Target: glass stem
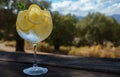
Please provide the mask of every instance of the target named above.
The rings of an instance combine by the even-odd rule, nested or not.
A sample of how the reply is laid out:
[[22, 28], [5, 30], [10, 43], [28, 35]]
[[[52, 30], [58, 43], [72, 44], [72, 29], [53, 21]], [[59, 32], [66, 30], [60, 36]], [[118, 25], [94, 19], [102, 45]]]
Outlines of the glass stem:
[[33, 66], [37, 66], [37, 53], [36, 55], [37, 49], [37, 44], [33, 44], [34, 50], [34, 61]]

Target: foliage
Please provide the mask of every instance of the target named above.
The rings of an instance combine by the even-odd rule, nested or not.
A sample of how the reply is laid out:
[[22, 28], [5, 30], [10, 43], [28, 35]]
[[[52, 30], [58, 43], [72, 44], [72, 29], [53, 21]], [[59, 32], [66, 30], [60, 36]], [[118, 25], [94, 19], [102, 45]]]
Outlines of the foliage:
[[41, 52], [54, 53], [55, 53], [55, 52], [54, 48], [47, 43], [43, 42], [42, 42], [38, 44], [37, 50]]
[[26, 9], [25, 8], [25, 4], [24, 4], [20, 2], [18, 2], [18, 8], [22, 10]]
[[[104, 45], [108, 42], [114, 43], [113, 44], [114, 46], [118, 46], [120, 43], [120, 26], [113, 17], [105, 16], [104, 14], [98, 13], [90, 13], [85, 17], [79, 21], [77, 19], [75, 16], [69, 14], [65, 15], [62, 15], [57, 12], [51, 12], [53, 20], [53, 31], [48, 39], [45, 41], [49, 43], [50, 44], [44, 44], [40, 46], [39, 50], [42, 51], [51, 52], [55, 51], [54, 48], [57, 50], [61, 51], [62, 53], [61, 48], [67, 53], [66, 51], [70, 50], [70, 48], [61, 47], [62, 46], [69, 46], [73, 45], [74, 42], [73, 42], [75, 38], [79, 38], [79, 42], [78, 42], [77, 46], [82, 46], [87, 45], [92, 46], [90, 45]], [[21, 9], [28, 8], [29, 5], [33, 3], [36, 3], [42, 7], [42, 9], [46, 8], [49, 9], [51, 4], [52, 3], [47, 2], [47, 0], [32, 0], [32, 2], [29, 0], [13, 0], [13, 4], [12, 4], [10, 9], [9, 4], [9, 0], [8, 0], [5, 2], [4, 0], [0, 0], [0, 35], [0, 39], [8, 40], [19, 39], [19, 37], [14, 33], [16, 33], [15, 28], [16, 16], [17, 16], [14, 12], [15, 10], [19, 11]], [[98, 52], [93, 48], [93, 50], [90, 51], [90, 54], [88, 54], [89, 50], [89, 48], [92, 49], [92, 48], [93, 47], [84, 47], [82, 48], [73, 48], [70, 52], [71, 55], [72, 51], [75, 55], [79, 53], [82, 54], [90, 55], [93, 51], [94, 55], [94, 56], [100, 54], [102, 48], [97, 47], [101, 50]], [[104, 53], [107, 55], [110, 53], [106, 52]], [[3, 8], [5, 7], [9, 7], [7, 9]], [[49, 46], [51, 45], [55, 46], [53, 47], [55, 48]], [[112, 54], [114, 52], [110, 52], [111, 56]], [[97, 46], [95, 46], [96, 49]], [[105, 51], [107, 50], [102, 50]], [[22, 46], [24, 46], [23, 44]], [[60, 50], [58, 49], [60, 48]], [[49, 50], [50, 49], [52, 50]], [[103, 55], [103, 52], [102, 53]]]
[[15, 23], [16, 15], [11, 12], [12, 10], [1, 9], [0, 12], [0, 21], [3, 21], [1, 22], [0, 23], [0, 35], [1, 35], [0, 39], [11, 40], [14, 38], [15, 27]]
[[120, 47], [112, 47], [108, 45], [109, 46], [104, 46], [104, 47], [101, 45], [96, 45], [94, 46], [85, 46], [77, 48], [78, 47], [72, 47], [68, 54], [69, 55], [79, 56], [86, 57], [93, 57], [106, 58], [120, 58], [120, 50], [119, 52]]
[[[58, 54], [62, 54], [67, 55], [68, 53], [71, 49], [69, 46], [60, 46], [60, 47], [59, 51], [61, 52], [57, 52], [56, 51], [53, 46], [48, 43], [44, 42], [40, 42], [42, 43], [38, 43], [37, 50], [39, 52], [53, 53]], [[30, 51], [32, 50], [33, 52], [33, 47], [31, 43], [26, 41], [25, 42], [25, 50]], [[10, 42], [11, 43], [6, 43], [9, 45], [12, 43]]]
[[50, 41], [48, 41], [52, 46], [53, 44], [56, 50], [59, 50], [59, 47], [62, 45], [67, 45], [65, 46], [69, 45], [72, 45], [72, 42], [74, 38], [76, 32], [75, 25], [76, 21], [77, 23], [77, 19], [73, 16], [69, 14], [64, 16], [60, 15], [58, 12], [54, 12], [52, 13], [53, 23], [53, 31], [48, 39]]
[[53, 49], [55, 48], [47, 43], [43, 42], [41, 43], [39, 43], [37, 48], [38, 50], [38, 52], [44, 52], [48, 53], [61, 54], [67, 55], [71, 49], [69, 46], [60, 46], [59, 52], [56, 52], [56, 49]]
[[120, 26], [116, 21], [114, 18], [110, 17], [108, 17], [100, 13], [89, 13], [88, 15], [76, 24], [77, 32], [77, 37], [81, 38], [80, 39], [79, 45], [77, 46], [84, 45], [89, 45], [98, 44], [102, 44], [102, 46], [105, 41], [109, 41], [113, 43], [118, 42], [120, 38], [118, 34], [120, 31], [119, 32]]

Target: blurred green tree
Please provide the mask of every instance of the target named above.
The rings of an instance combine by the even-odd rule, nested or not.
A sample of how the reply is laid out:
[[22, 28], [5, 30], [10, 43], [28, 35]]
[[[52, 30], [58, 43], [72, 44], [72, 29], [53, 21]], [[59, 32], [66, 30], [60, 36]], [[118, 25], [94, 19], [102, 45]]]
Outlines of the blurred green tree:
[[76, 32], [75, 23], [77, 22], [77, 18], [76, 17], [69, 14], [68, 15], [64, 15], [64, 16], [58, 13], [58, 12], [54, 12], [52, 13], [53, 23], [53, 30], [49, 38], [47, 39], [50, 40], [49, 43], [55, 46], [53, 47], [57, 50], [59, 50], [59, 47], [62, 45], [66, 45], [66, 46], [74, 44], [72, 42], [74, 38]]
[[100, 13], [89, 13], [88, 15], [76, 24], [77, 32], [77, 37], [81, 38], [80, 39], [79, 44], [78, 46], [83, 45], [89, 45], [98, 44], [102, 44], [102, 46], [104, 42], [108, 41], [114, 43], [118, 42], [120, 38], [119, 39], [118, 34], [120, 27], [116, 20], [112, 17], [108, 17]]

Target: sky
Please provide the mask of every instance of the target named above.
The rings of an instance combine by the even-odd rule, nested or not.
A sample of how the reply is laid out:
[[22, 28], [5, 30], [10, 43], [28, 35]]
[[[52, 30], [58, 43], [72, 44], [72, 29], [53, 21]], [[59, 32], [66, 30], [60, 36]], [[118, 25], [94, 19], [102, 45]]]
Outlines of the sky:
[[99, 12], [104, 14], [107, 15], [120, 14], [120, 0], [46, 0], [51, 2], [51, 10], [54, 11], [58, 11], [62, 14], [66, 14], [70, 13], [77, 16], [85, 16], [90, 12]]

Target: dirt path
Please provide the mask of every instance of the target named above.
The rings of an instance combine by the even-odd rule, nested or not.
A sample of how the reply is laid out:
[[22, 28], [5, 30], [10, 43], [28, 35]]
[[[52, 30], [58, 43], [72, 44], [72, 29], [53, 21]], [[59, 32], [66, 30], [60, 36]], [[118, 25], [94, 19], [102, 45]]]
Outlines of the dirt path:
[[11, 52], [15, 52], [15, 48], [13, 47], [5, 46], [5, 44], [4, 43], [0, 43], [0, 51], [4, 51]]
[[[11, 52], [16, 52], [15, 49], [15, 47], [5, 46], [5, 44], [0, 42], [0, 51]], [[37, 54], [41, 54], [54, 55], [54, 56], [57, 55], [55, 56], [67, 57], [71, 57], [71, 56], [65, 55], [56, 54], [52, 53], [39, 52], [37, 52]], [[25, 50], [25, 53], [34, 53], [33, 50]], [[74, 56], [72, 56], [72, 57], [76, 57]]]
[[[15, 49], [15, 47], [5, 46], [5, 44], [4, 43], [0, 43], [0, 51], [11, 52], [16, 52]], [[33, 50], [25, 50], [26, 53], [33, 53]], [[36, 53], [39, 54], [53, 54], [51, 53], [39, 52]]]
[[[0, 51], [13, 52], [15, 52], [15, 47], [5, 46], [5, 44], [4, 43], [0, 43]], [[33, 53], [33, 51], [31, 50], [25, 50], [26, 53]]]

